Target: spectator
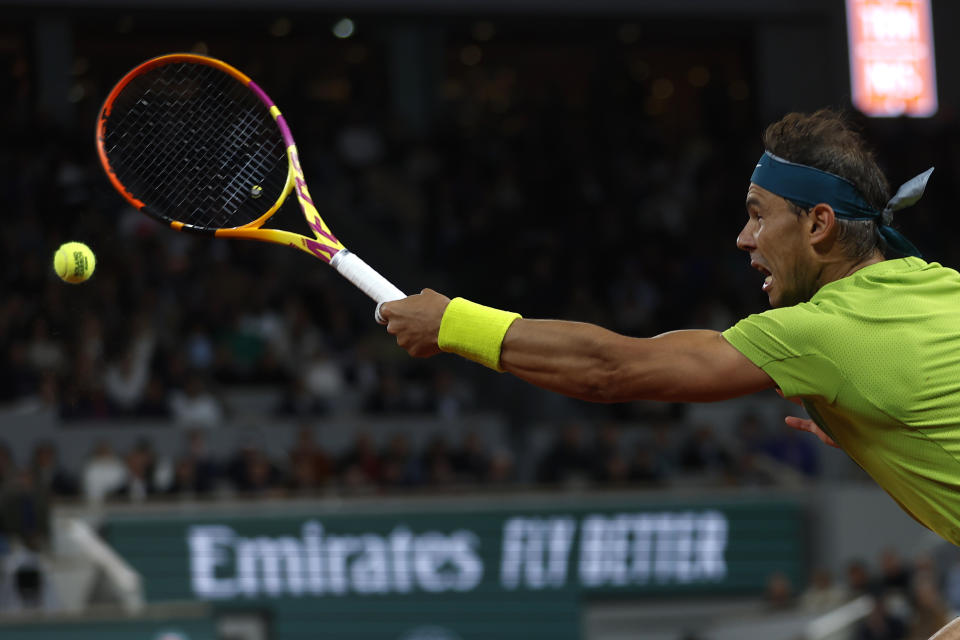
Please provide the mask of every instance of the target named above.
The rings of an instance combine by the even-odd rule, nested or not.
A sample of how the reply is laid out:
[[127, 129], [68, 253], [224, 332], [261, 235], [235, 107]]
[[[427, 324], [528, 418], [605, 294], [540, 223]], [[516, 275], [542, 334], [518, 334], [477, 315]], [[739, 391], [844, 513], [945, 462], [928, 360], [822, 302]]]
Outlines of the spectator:
[[442, 486], [452, 484], [456, 478], [453, 465], [453, 461], [446, 437], [441, 434], [436, 434], [430, 439], [422, 456], [422, 467], [426, 478], [426, 482], [434, 486]]
[[717, 437], [713, 425], [704, 424], [695, 427], [681, 448], [679, 462], [681, 467], [686, 471], [698, 474], [703, 474], [711, 477], [726, 476], [731, 473], [733, 467], [731, 454]]
[[221, 476], [220, 465], [210, 452], [206, 444], [206, 437], [202, 430], [194, 429], [187, 434], [187, 441], [188, 445], [185, 456], [191, 460], [195, 469], [195, 483], [192, 489], [202, 496], [214, 490]]
[[800, 596], [800, 606], [804, 611], [812, 613], [825, 613], [834, 609], [845, 603], [849, 597], [846, 590], [834, 583], [833, 578], [829, 570], [824, 567], [819, 567], [813, 571], [810, 583], [806, 590]]
[[13, 480], [16, 475], [16, 465], [10, 448], [7, 443], [0, 441], [0, 488]]
[[[422, 483], [425, 469], [429, 475], [431, 470], [426, 459], [422, 465], [412, 452], [409, 437], [403, 433], [396, 433], [391, 438], [382, 459], [381, 466], [381, 476], [383, 484], [388, 487], [413, 487]], [[432, 473], [429, 477], [433, 481]]]
[[139, 417], [151, 419], [168, 420], [171, 416], [171, 402], [162, 378], [154, 374], [150, 374], [147, 384], [142, 397], [136, 408], [135, 414]]
[[740, 419], [736, 427], [736, 432], [738, 443], [738, 448], [741, 452], [748, 453], [757, 453], [766, 452], [767, 445], [769, 440], [769, 435], [764, 423], [756, 413], [751, 412], [743, 415]]
[[911, 571], [904, 563], [898, 551], [890, 546], [881, 551], [879, 564], [880, 568], [879, 585], [880, 590], [886, 593], [895, 592], [905, 597], [910, 592], [911, 578]]
[[557, 440], [538, 465], [538, 480], [544, 483], [570, 485], [582, 485], [588, 483], [592, 466], [590, 458], [582, 443], [582, 426], [576, 422], [571, 422], [564, 426]]
[[352, 446], [342, 458], [339, 465], [343, 481], [346, 487], [352, 489], [361, 489], [376, 486], [381, 481], [382, 463], [380, 458], [375, 449], [372, 438], [366, 432], [361, 432], [356, 435]]
[[201, 497], [197, 489], [198, 482], [197, 477], [197, 466], [195, 461], [188, 457], [182, 457], [176, 461], [174, 465], [172, 481], [166, 492], [168, 495], [192, 498], [196, 498]]
[[794, 429], [783, 428], [777, 429], [774, 436], [770, 438], [765, 448], [768, 455], [778, 462], [801, 473], [808, 478], [814, 477], [819, 472], [819, 462], [817, 448], [813, 441]]
[[611, 422], [604, 422], [598, 426], [594, 448], [591, 457], [593, 480], [601, 485], [616, 484], [623, 484], [629, 477], [630, 468], [621, 450], [619, 426]]
[[330, 455], [315, 442], [313, 430], [308, 426], [302, 426], [298, 432], [296, 441], [290, 453], [290, 465], [291, 473], [288, 485], [291, 490], [301, 492], [310, 492], [327, 486], [333, 478], [335, 470], [333, 461]]
[[331, 412], [339, 408], [343, 401], [343, 397], [347, 390], [347, 386], [342, 367], [331, 353], [323, 349], [318, 349], [307, 362], [301, 375], [306, 393], [313, 400], [323, 413]]
[[629, 461], [628, 479], [631, 483], [649, 486], [663, 484], [667, 479], [667, 471], [664, 462], [656, 456], [656, 452], [652, 451], [648, 443], [641, 442], [635, 446], [633, 455]]
[[275, 413], [280, 416], [304, 418], [325, 414], [329, 408], [319, 399], [314, 396], [308, 389], [303, 378], [299, 376], [294, 376], [284, 385], [281, 397], [275, 409]]
[[854, 559], [847, 563], [846, 570], [846, 588], [848, 594], [851, 599], [864, 595], [876, 595], [876, 589], [869, 571], [864, 561], [859, 559]]
[[29, 361], [28, 346], [19, 340], [15, 340], [6, 347], [6, 358], [0, 370], [0, 401], [7, 402], [15, 401], [32, 394], [37, 390], [41, 377]]
[[33, 478], [33, 483], [39, 490], [44, 491], [54, 497], [72, 497], [78, 494], [76, 480], [72, 477], [60, 466], [56, 447], [52, 441], [42, 440], [35, 445], [32, 453], [29, 467]]
[[60, 415], [65, 420], [108, 419], [112, 414], [110, 403], [105, 393], [101, 368], [92, 353], [93, 349], [82, 349], [77, 351], [71, 361], [71, 369], [68, 374], [60, 399]]
[[773, 611], [779, 611], [791, 609], [794, 604], [794, 600], [793, 585], [787, 576], [783, 572], [777, 571], [770, 575], [767, 580], [764, 597], [767, 607]]
[[460, 448], [452, 457], [452, 464], [454, 475], [459, 483], [477, 483], [487, 479], [490, 468], [490, 458], [486, 451], [479, 435], [476, 431], [471, 430], [464, 437]]
[[229, 468], [229, 474], [235, 489], [244, 497], [269, 497], [277, 494], [282, 485], [282, 480], [280, 472], [271, 462], [262, 448], [247, 444], [238, 451], [230, 463]]
[[105, 343], [102, 318], [97, 314], [89, 310], [81, 316], [79, 331], [75, 345], [75, 357], [82, 360], [86, 360], [93, 364], [101, 374], [102, 379], [102, 361], [105, 349]]
[[170, 484], [166, 489], [166, 494], [188, 497], [195, 497], [200, 498], [209, 496], [217, 487], [221, 477], [221, 470], [217, 460], [209, 453], [203, 429], [192, 429], [186, 433], [186, 447], [174, 464], [173, 475]]
[[854, 640], [903, 640], [907, 630], [903, 620], [889, 612], [886, 607], [884, 598], [874, 598], [873, 606], [869, 615], [857, 625], [854, 636]]
[[104, 499], [122, 489], [127, 480], [127, 470], [126, 466], [115, 453], [110, 443], [102, 439], [95, 447], [91, 455], [83, 466], [82, 475], [82, 488], [84, 498], [90, 502], [102, 502]]
[[487, 484], [494, 487], [498, 487], [515, 480], [516, 472], [515, 459], [512, 452], [504, 448], [500, 448], [491, 453], [489, 471], [487, 477]]
[[376, 382], [376, 390], [366, 398], [364, 408], [367, 412], [377, 414], [395, 414], [410, 411], [412, 407], [400, 375], [392, 369], [382, 371]]
[[125, 457], [126, 472], [124, 483], [113, 494], [125, 498], [131, 502], [141, 503], [154, 494], [155, 491], [151, 476], [150, 458], [145, 450], [135, 447], [128, 452]]
[[960, 557], [954, 552], [953, 557], [945, 573], [944, 582], [944, 594], [947, 602], [950, 609], [956, 612], [960, 612]]
[[435, 375], [434, 379], [433, 400], [436, 415], [441, 418], [449, 420], [458, 418], [471, 405], [472, 393], [468, 386], [451, 372], [445, 369], [440, 369]]
[[953, 617], [932, 576], [924, 574], [913, 583], [911, 592], [913, 607], [913, 611], [910, 621], [906, 640], [927, 640], [948, 623]]
[[51, 530], [50, 526], [51, 512], [48, 493], [35, 484], [34, 477], [29, 470], [24, 469], [16, 473], [14, 481], [6, 485], [0, 498], [0, 515], [7, 534], [12, 536], [28, 549], [35, 552], [46, 551], [49, 544]]
[[130, 347], [123, 352], [118, 360], [109, 364], [106, 368], [104, 379], [106, 394], [112, 405], [121, 413], [129, 414], [134, 412], [144, 400], [149, 381], [149, 354], [140, 353], [136, 347]]
[[193, 323], [189, 331], [186, 335], [184, 344], [185, 350], [185, 355], [189, 367], [198, 371], [208, 371], [213, 366], [215, 354], [214, 342], [208, 330], [202, 322], [197, 321]]
[[214, 428], [221, 426], [224, 418], [224, 410], [218, 398], [209, 390], [203, 377], [197, 372], [191, 372], [187, 377], [182, 391], [174, 391], [170, 396], [170, 404], [173, 420], [178, 426], [185, 427]]
[[776, 483], [781, 474], [775, 465], [770, 464], [771, 460], [767, 451], [769, 436], [762, 420], [757, 414], [751, 412], [742, 416], [736, 428], [736, 434], [737, 440], [735, 449], [731, 453], [733, 460], [733, 467], [732, 472], [737, 484], [751, 486], [766, 486]]
[[67, 358], [62, 344], [51, 338], [51, 331], [45, 317], [39, 317], [33, 322], [31, 338], [28, 342], [26, 356], [28, 364], [36, 374], [50, 372], [55, 374], [60, 373], [66, 364]]

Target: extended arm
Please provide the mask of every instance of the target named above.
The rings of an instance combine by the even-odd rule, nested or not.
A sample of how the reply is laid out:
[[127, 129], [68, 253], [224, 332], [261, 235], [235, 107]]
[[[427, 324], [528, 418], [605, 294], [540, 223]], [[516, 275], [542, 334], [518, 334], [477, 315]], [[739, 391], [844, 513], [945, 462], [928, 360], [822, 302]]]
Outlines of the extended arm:
[[[652, 338], [631, 338], [593, 325], [567, 321], [518, 319], [511, 324], [503, 340], [499, 363], [501, 368], [537, 386], [573, 397], [595, 402], [615, 402], [639, 400], [680, 401], [712, 401], [740, 396], [775, 386], [770, 377], [727, 342], [717, 331], [675, 331]], [[416, 357], [426, 357], [439, 352], [437, 340], [441, 319], [450, 299], [426, 289], [422, 294], [383, 305], [382, 312], [388, 323], [388, 332], [396, 336], [399, 345]]]

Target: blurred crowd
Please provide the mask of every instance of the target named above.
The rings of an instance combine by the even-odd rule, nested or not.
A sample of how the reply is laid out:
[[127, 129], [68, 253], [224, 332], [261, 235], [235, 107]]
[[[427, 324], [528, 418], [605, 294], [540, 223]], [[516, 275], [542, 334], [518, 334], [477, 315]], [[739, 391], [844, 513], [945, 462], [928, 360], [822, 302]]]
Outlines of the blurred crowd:
[[906, 558], [894, 548], [884, 548], [872, 563], [861, 557], [847, 561], [843, 576], [838, 578], [828, 569], [821, 567], [812, 572], [805, 588], [797, 590], [785, 574], [775, 573], [769, 577], [766, 594], [766, 605], [771, 612], [800, 611], [817, 614], [825, 614], [866, 595], [868, 613], [856, 622], [850, 636], [851, 640], [927, 640], [960, 613], [960, 557], [953, 548], [938, 558], [925, 553]]
[[[765, 308], [759, 280], [732, 243], [743, 221], [742, 202], [749, 170], [760, 151], [760, 122], [741, 66], [652, 62], [626, 41], [590, 50], [555, 48], [560, 70], [538, 66], [535, 49], [470, 65], [453, 55], [424, 127], [405, 122], [385, 99], [384, 64], [370, 43], [345, 49], [350, 68], [331, 80], [320, 65], [295, 77], [278, 72], [287, 56], [236, 63], [263, 76], [297, 136], [312, 193], [323, 201], [323, 213], [343, 240], [409, 292], [427, 286], [533, 316], [591, 321], [634, 336], [681, 328], [725, 329], [743, 315]], [[297, 252], [255, 243], [201, 239], [174, 233], [133, 210], [110, 188], [98, 164], [92, 140], [95, 109], [116, 78], [101, 70], [97, 59], [84, 58], [71, 73], [85, 92], [77, 101], [75, 121], [59, 122], [36, 110], [36, 71], [29, 56], [5, 56], [0, 183], [5, 208], [0, 307], [0, 405], [53, 412], [65, 428], [93, 421], [159, 420], [187, 428], [228, 428], [237, 417], [223, 399], [225, 390], [274, 389], [266, 417], [313, 421], [329, 415], [430, 414], [451, 418], [471, 410], [511, 411], [487, 372], [439, 359], [425, 362], [408, 359], [371, 319], [371, 303], [332, 271]], [[535, 481], [553, 483], [659, 484], [683, 474], [713, 474], [736, 483], [769, 482], [787, 472], [809, 477], [818, 471], [811, 443], [782, 428], [774, 436], [746, 423], [730, 446], [708, 425], [682, 423], [679, 430], [648, 424], [643, 438], [628, 451], [611, 445], [616, 429], [598, 421], [595, 444], [577, 426], [558, 430], [557, 443], [535, 463]], [[97, 452], [128, 484], [106, 493], [198, 491], [223, 477], [239, 491], [300, 487], [308, 476], [321, 483], [422, 486], [452, 478], [501, 482], [516, 475], [517, 450], [480, 461], [471, 457], [471, 443], [439, 443], [413, 453], [401, 434], [382, 452], [359, 440], [350, 455], [334, 460], [318, 451], [279, 465], [255, 451], [222, 452], [215, 466], [172, 460], [164, 483], [149, 481], [149, 445], [131, 452]], [[894, 184], [934, 164], [938, 167], [927, 197], [901, 221], [913, 242], [947, 265], [960, 265], [957, 245], [949, 242], [960, 174], [960, 140], [955, 114], [946, 111], [933, 121], [864, 123]], [[54, 276], [49, 262], [57, 245], [66, 240], [86, 241], [98, 255], [97, 272], [88, 284], [68, 286]], [[539, 396], [519, 396], [523, 422], [537, 421]], [[83, 481], [64, 481], [79, 495]]]
[[[98, 439], [79, 465], [64, 464], [55, 441], [39, 440], [26, 460], [18, 460], [8, 446], [0, 444], [0, 514], [5, 513], [3, 495], [34, 494], [37, 505], [49, 505], [52, 501], [123, 502], [226, 497], [248, 498], [313, 496], [406, 491], [457, 491], [524, 486], [597, 489], [666, 487], [698, 482], [715, 486], [795, 486], [815, 477], [820, 469], [816, 444], [797, 432], [768, 425], [753, 414], [744, 415], [734, 438], [722, 438], [711, 425], [702, 424], [691, 430], [667, 421], [651, 426], [610, 422], [595, 424], [574, 420], [562, 425], [541, 425], [546, 437], [539, 445], [535, 440], [517, 450], [489, 440], [480, 430], [468, 430], [459, 439], [437, 432], [416, 447], [409, 434], [399, 429], [381, 438], [359, 429], [348, 446], [336, 452], [323, 444], [311, 426], [300, 426], [290, 447], [274, 448], [254, 439], [241, 439], [235, 450], [219, 451], [210, 446], [207, 429], [185, 429], [179, 451], [173, 455], [160, 454], [149, 437], [140, 437], [127, 450], [119, 450], [108, 438]], [[19, 531], [16, 518], [0, 517], [0, 530]], [[18, 534], [25, 539], [34, 535], [25, 531]]]

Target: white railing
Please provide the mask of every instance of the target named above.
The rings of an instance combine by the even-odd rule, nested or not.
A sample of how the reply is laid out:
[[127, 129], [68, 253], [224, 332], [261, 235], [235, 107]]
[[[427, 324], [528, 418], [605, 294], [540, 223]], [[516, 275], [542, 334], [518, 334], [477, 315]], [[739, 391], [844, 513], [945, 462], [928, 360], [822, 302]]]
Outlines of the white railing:
[[144, 595], [141, 577], [130, 565], [102, 540], [89, 524], [79, 519], [70, 519], [65, 524], [64, 535], [81, 556], [103, 572], [113, 589], [121, 605], [129, 613], [133, 614], [141, 611], [144, 607]]
[[831, 640], [843, 632], [847, 631], [855, 624], [867, 616], [872, 610], [874, 606], [873, 596], [863, 595], [831, 611], [816, 618], [808, 623], [803, 638], [807, 640]]

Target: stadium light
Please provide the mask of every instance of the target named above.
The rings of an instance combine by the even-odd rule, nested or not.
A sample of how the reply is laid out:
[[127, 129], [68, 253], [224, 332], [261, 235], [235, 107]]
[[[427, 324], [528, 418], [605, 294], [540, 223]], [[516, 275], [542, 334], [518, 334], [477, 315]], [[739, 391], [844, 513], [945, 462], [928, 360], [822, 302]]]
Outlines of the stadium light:
[[340, 39], [345, 39], [351, 37], [355, 31], [355, 26], [353, 21], [349, 18], [343, 18], [335, 23], [332, 30], [334, 36]]

